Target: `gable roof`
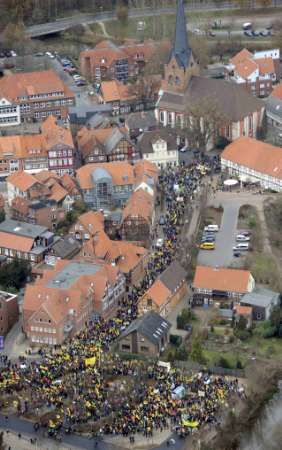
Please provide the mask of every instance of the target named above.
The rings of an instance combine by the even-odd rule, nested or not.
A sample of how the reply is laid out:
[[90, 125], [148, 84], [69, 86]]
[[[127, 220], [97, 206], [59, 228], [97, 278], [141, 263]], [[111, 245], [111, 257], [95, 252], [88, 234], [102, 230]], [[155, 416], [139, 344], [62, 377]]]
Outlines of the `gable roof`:
[[230, 63], [236, 65], [240, 63], [241, 63], [247, 59], [251, 58], [253, 57], [252, 53], [245, 48], [244, 48], [233, 57], [230, 59]]
[[171, 295], [171, 291], [166, 287], [160, 279], [157, 279], [152, 285], [145, 293], [143, 297], [143, 298], [148, 299], [148, 298], [152, 300], [158, 307], [162, 306], [167, 302]]
[[184, 269], [177, 260], [174, 260], [165, 270], [160, 276], [159, 278], [164, 285], [173, 293], [176, 291], [186, 278], [186, 272]]
[[11, 234], [4, 231], [0, 231], [0, 247], [5, 248], [11, 249], [17, 251], [25, 252], [29, 252], [32, 248], [33, 247], [34, 239], [28, 237]]
[[266, 58], [259, 58], [254, 61], [257, 63], [259, 69], [260, 75], [264, 75], [272, 73], [274, 74], [275, 72], [275, 68], [273, 58], [269, 57], [264, 57]]
[[125, 101], [130, 100], [135, 98], [134, 94], [130, 93], [128, 85], [124, 85], [123, 83], [116, 80], [112, 80], [110, 81], [102, 81], [101, 86], [101, 94], [103, 98], [104, 102], [108, 103], [118, 101]]
[[92, 176], [94, 176], [95, 172], [98, 174], [99, 170], [104, 172], [109, 175], [107, 176], [112, 178], [113, 185], [134, 185], [134, 174], [133, 167], [129, 163], [123, 162], [110, 162], [108, 163], [99, 163], [87, 164], [76, 171], [77, 179], [82, 190], [83, 189], [90, 189], [94, 186], [94, 182]]
[[137, 189], [139, 190], [134, 191], [129, 199], [126, 204], [122, 212], [122, 221], [126, 220], [129, 217], [139, 217], [143, 218], [146, 222], [151, 223], [154, 207], [154, 200], [152, 196], [147, 192], [142, 189]]
[[233, 269], [225, 268], [217, 268], [205, 266], [197, 266], [193, 282], [193, 287], [200, 289], [206, 289], [220, 291], [226, 291], [242, 293], [248, 292], [248, 286], [251, 273], [246, 270]]
[[23, 171], [18, 171], [20, 172], [15, 172], [7, 177], [7, 182], [18, 188], [20, 191], [25, 192], [30, 188], [39, 182], [34, 176], [28, 173]]
[[281, 148], [252, 138], [245, 137], [241, 137], [230, 144], [226, 147], [221, 155], [221, 160], [228, 160], [261, 173], [266, 174], [278, 179], [282, 179], [282, 155]]
[[171, 129], [165, 128], [160, 128], [159, 130], [149, 131], [144, 132], [143, 134], [138, 137], [138, 146], [143, 154], [154, 153], [153, 146], [158, 140], [162, 140], [166, 142], [168, 151], [173, 150], [177, 150], [177, 136]]
[[130, 334], [135, 331], [139, 332], [151, 342], [155, 345], [158, 345], [161, 341], [163, 337], [167, 335], [171, 326], [170, 322], [163, 318], [158, 314], [152, 311], [151, 311], [134, 320], [125, 330], [118, 339], [122, 339]]
[[251, 75], [257, 70], [258, 70], [258, 66], [256, 62], [251, 59], [247, 59], [237, 64], [236, 63], [234, 71], [235, 69], [235, 71], [241, 78], [246, 79]]

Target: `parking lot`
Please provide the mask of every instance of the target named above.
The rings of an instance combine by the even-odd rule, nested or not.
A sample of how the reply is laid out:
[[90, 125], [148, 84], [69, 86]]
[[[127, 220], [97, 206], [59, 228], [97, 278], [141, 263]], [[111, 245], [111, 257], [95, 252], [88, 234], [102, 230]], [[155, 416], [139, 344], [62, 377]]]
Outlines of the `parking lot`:
[[264, 199], [264, 198], [245, 192], [235, 193], [223, 192], [218, 192], [214, 198], [210, 200], [208, 205], [217, 208], [222, 205], [223, 211], [222, 219], [219, 231], [215, 235], [215, 250], [200, 250], [198, 256], [198, 264], [211, 266], [214, 267], [218, 266], [221, 267], [223, 266], [228, 267], [229, 265], [240, 267], [242, 264], [243, 257], [248, 254], [248, 251], [242, 251], [240, 257], [236, 258], [233, 254], [233, 248], [238, 242], [236, 244], [236, 236], [238, 233], [237, 225], [239, 212], [241, 205], [254, 204], [260, 213]]

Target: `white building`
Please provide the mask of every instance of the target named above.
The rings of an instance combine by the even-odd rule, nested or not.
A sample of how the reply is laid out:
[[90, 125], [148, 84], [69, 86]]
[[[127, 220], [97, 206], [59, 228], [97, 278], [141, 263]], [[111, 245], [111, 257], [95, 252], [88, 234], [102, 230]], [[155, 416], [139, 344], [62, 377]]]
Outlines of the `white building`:
[[1, 100], [0, 98], [0, 127], [13, 126], [19, 125], [21, 123], [20, 110], [20, 106], [12, 103], [3, 97]]
[[265, 189], [270, 189], [278, 192], [282, 192], [282, 151], [280, 147], [277, 147], [255, 139], [245, 137], [241, 137], [226, 147], [221, 156], [221, 164], [222, 170], [228, 171], [229, 175], [232, 176], [238, 177], [240, 181], [247, 182], [255, 182], [260, 183], [261, 187]]
[[171, 129], [162, 128], [154, 131], [149, 131], [142, 134], [138, 139], [138, 145], [143, 157], [143, 159], [155, 164], [158, 167], [175, 166], [179, 164], [179, 154], [177, 142], [177, 135]]

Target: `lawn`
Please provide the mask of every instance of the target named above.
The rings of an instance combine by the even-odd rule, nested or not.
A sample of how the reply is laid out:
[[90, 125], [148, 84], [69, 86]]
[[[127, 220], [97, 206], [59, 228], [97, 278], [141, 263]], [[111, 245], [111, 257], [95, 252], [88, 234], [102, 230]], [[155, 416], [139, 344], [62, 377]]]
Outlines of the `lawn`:
[[218, 365], [219, 358], [223, 358], [227, 361], [230, 368], [236, 368], [237, 364], [239, 360], [244, 368], [247, 361], [247, 356], [239, 351], [213, 351], [204, 349], [203, 352], [205, 358], [206, 358], [207, 362], [207, 366], [213, 367], [214, 366]]

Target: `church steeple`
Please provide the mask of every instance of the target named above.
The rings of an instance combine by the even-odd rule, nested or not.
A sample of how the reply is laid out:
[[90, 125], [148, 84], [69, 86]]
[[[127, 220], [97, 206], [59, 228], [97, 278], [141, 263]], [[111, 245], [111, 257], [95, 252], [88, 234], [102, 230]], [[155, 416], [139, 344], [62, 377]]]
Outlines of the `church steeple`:
[[186, 69], [189, 65], [189, 63], [192, 51], [189, 45], [187, 29], [185, 12], [183, 2], [183, 0], [178, 0], [177, 6], [176, 23], [174, 45], [171, 54], [171, 59], [173, 56], [176, 60], [179, 67]]

